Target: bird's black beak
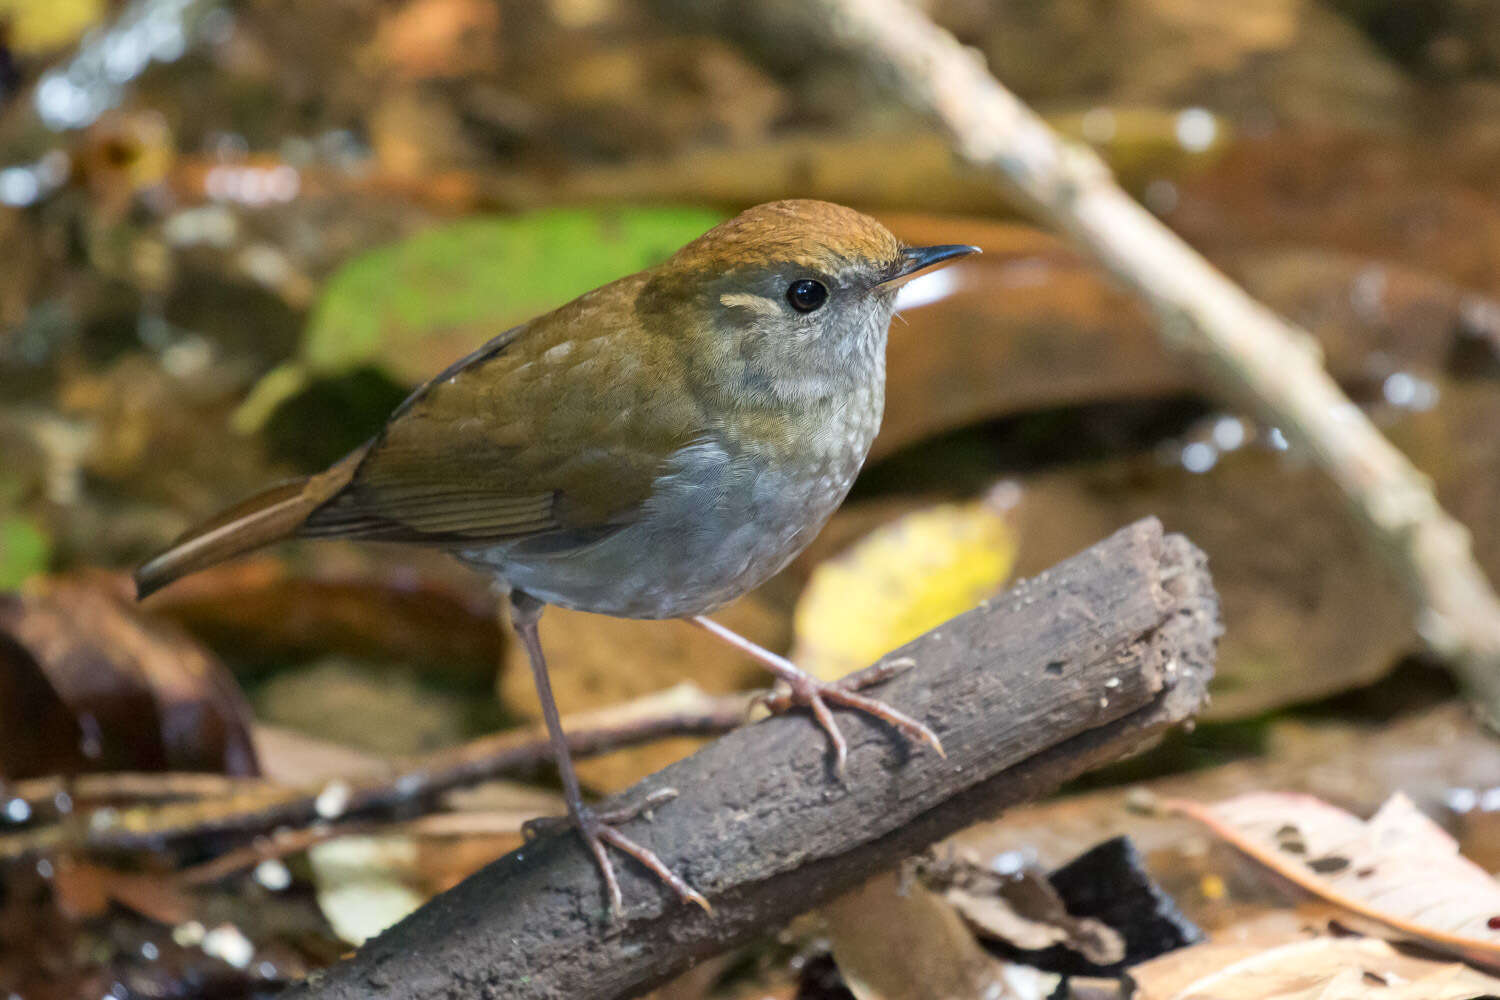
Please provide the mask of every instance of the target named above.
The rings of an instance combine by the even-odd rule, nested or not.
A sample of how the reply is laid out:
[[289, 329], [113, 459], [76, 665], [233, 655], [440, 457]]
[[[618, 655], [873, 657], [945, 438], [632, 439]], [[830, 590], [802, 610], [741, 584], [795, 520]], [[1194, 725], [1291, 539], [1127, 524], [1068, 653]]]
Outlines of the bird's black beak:
[[957, 258], [980, 253], [980, 248], [969, 245], [937, 245], [933, 246], [910, 248], [904, 250], [886, 277], [882, 279], [881, 283], [897, 280], [922, 270]]

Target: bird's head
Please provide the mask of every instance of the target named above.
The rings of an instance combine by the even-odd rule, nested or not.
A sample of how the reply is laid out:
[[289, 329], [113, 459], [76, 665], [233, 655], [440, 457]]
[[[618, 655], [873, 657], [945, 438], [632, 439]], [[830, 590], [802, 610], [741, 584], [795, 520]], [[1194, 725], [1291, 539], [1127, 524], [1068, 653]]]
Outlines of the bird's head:
[[879, 371], [899, 279], [937, 264], [979, 251], [963, 244], [908, 248], [878, 221], [844, 206], [815, 200], [789, 200], [758, 205], [727, 221], [682, 248], [652, 274], [637, 303], [642, 323], [669, 323], [712, 370], [712, 381], [736, 397], [767, 403], [836, 395]]

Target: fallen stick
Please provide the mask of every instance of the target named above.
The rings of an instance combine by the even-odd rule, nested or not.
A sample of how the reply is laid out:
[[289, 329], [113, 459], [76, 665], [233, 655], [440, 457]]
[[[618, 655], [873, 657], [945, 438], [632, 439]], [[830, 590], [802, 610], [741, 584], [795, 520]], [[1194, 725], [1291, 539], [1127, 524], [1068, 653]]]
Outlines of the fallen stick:
[[[281, 830], [370, 818], [379, 812], [401, 811], [408, 817], [435, 808], [440, 793], [500, 776], [520, 774], [551, 766], [551, 747], [540, 725], [484, 737], [392, 767], [391, 774], [359, 779], [329, 779], [298, 788], [259, 779], [228, 779], [212, 775], [99, 775], [78, 777], [72, 794], [105, 797], [134, 793], [151, 798], [186, 794], [196, 788], [208, 793], [201, 798], [87, 811], [83, 823], [52, 823], [0, 838], [0, 859], [18, 858], [63, 846], [94, 852], [161, 851], [188, 841], [248, 839]], [[751, 695], [710, 695], [686, 684], [629, 702], [567, 718], [569, 742], [575, 757], [587, 757], [669, 736], [718, 734], [742, 723], [751, 705]], [[35, 796], [36, 806], [71, 787], [66, 780], [49, 778], [17, 784], [15, 792]]]
[[837, 713], [850, 745], [846, 785], [832, 779], [824, 734], [797, 712], [737, 730], [631, 788], [618, 801], [638, 802], [659, 788], [676, 787], [679, 797], [625, 828], [711, 899], [713, 915], [676, 902], [632, 864], [618, 865], [627, 910], [610, 924], [597, 872], [578, 839], [568, 832], [539, 840], [493, 863], [363, 947], [353, 956], [287, 993], [293, 999], [487, 997], [601, 1000], [634, 996], [704, 958], [785, 922], [964, 826], [1044, 793], [1083, 771], [1137, 750], [1200, 708], [1211, 671], [1219, 610], [1202, 554], [1181, 536], [1163, 536], [1159, 522], [1148, 518], [887, 655], [882, 662], [909, 659], [916, 665], [875, 690], [879, 698], [929, 723], [943, 739], [948, 758], [908, 746], [888, 729], [856, 713]]

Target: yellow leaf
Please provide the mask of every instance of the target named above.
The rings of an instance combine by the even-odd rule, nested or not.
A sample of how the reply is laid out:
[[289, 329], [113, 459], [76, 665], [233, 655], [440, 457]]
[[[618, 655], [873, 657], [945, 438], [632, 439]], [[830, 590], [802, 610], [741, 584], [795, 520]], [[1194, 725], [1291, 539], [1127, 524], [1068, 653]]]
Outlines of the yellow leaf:
[[968, 609], [998, 590], [1014, 567], [1016, 539], [1002, 502], [994, 494], [982, 500], [941, 505], [911, 513], [871, 533], [844, 553], [819, 565], [798, 602], [794, 618], [795, 645], [793, 659], [804, 669], [828, 681], [869, 665], [882, 655]]
[[105, 12], [105, 0], [0, 0], [0, 22], [9, 22], [12, 46], [16, 52], [23, 54], [52, 52], [70, 44], [101, 19]]

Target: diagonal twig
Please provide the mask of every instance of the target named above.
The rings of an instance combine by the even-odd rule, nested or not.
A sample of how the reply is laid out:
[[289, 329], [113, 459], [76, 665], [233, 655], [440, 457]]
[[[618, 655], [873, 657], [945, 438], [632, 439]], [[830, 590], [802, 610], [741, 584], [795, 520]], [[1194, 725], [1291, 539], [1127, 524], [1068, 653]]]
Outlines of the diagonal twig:
[[1202, 366], [1233, 396], [1279, 427], [1333, 479], [1402, 580], [1417, 609], [1416, 630], [1430, 648], [1451, 661], [1476, 704], [1492, 724], [1500, 723], [1500, 600], [1474, 557], [1467, 530], [1440, 507], [1428, 479], [1373, 426], [1323, 369], [1320, 350], [1312, 336], [1255, 301], [1120, 189], [1101, 160], [1086, 148], [1064, 141], [988, 72], [980, 57], [903, 0], [811, 0], [767, 7], [796, 25], [776, 23], [769, 28], [804, 41], [813, 39], [862, 63], [892, 86], [909, 105], [936, 120], [946, 130], [958, 154], [1019, 196], [1035, 214], [1072, 239], [1154, 307], [1166, 342]]

